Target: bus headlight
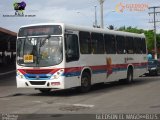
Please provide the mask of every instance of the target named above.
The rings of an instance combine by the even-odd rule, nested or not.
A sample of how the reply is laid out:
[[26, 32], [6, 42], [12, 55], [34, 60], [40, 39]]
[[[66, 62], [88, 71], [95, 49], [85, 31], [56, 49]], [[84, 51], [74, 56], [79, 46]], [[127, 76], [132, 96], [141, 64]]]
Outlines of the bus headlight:
[[24, 77], [24, 75], [20, 72], [17, 70], [17, 77], [21, 79], [25, 78]]
[[51, 79], [57, 79], [61, 76], [63, 75], [64, 71], [64, 69], [61, 69], [59, 70], [55, 73], [52, 75]]

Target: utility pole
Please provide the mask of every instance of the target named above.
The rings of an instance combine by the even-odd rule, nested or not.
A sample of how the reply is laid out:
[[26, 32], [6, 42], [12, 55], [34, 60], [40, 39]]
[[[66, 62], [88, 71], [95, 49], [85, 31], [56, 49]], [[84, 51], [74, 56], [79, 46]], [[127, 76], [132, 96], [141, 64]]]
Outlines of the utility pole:
[[100, 11], [101, 15], [101, 28], [104, 28], [103, 15], [103, 4], [105, 0], [99, 0], [100, 5], [101, 9], [101, 13]]
[[156, 20], [156, 15], [159, 13], [160, 13], [160, 12], [155, 11], [157, 10], [156, 9], [160, 8], [160, 6], [156, 6], [152, 7], [149, 7], [149, 11], [151, 9], [153, 9], [153, 12], [149, 12], [149, 16], [151, 14], [153, 14], [153, 21], [148, 22], [150, 23], [154, 23], [154, 47], [155, 57], [153, 58], [157, 59], [157, 46], [156, 33], [156, 23], [159, 22], [160, 22], [160, 21]]
[[97, 11], [96, 7], [98, 6], [95, 6], [95, 22], [93, 26], [93, 27], [98, 28], [97, 17]]

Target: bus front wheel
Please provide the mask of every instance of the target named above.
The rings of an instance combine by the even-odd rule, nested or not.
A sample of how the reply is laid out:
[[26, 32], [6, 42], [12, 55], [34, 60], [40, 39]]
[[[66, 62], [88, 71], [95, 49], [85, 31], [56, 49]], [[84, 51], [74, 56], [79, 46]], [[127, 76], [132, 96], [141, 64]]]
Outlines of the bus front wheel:
[[52, 90], [51, 89], [47, 88], [40, 88], [42, 89], [37, 89], [42, 93], [48, 93]]
[[91, 88], [91, 75], [90, 77], [89, 73], [85, 72], [82, 74], [81, 81], [81, 85], [79, 89], [80, 89], [80, 92], [84, 93], [89, 91]]

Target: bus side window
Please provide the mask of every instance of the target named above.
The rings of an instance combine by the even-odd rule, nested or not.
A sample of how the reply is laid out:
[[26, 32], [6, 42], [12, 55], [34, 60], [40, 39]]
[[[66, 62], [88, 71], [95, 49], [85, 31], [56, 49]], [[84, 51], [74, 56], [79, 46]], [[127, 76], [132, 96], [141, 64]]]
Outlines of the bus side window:
[[116, 44], [114, 35], [109, 35], [105, 34], [104, 36], [105, 46], [105, 52], [108, 54], [115, 54], [116, 52]]
[[142, 38], [141, 50], [144, 55], [146, 52], [146, 43], [145, 38]]
[[91, 43], [90, 34], [91, 33], [87, 32], [80, 31], [79, 34], [80, 48], [81, 55], [82, 54], [91, 54]]
[[123, 51], [126, 51], [125, 44], [125, 37], [123, 36], [116, 36], [117, 46], [117, 53], [120, 54], [124, 54], [125, 52]]
[[79, 59], [79, 50], [78, 39], [77, 35], [73, 34], [66, 34], [65, 37], [65, 46], [66, 56], [66, 60], [67, 62], [76, 61]]
[[103, 34], [97, 33], [91, 33], [92, 45], [92, 53], [95, 54], [104, 54], [104, 45]]
[[128, 54], [133, 54], [134, 52], [133, 39], [132, 37], [126, 37], [126, 50]]
[[139, 54], [141, 53], [141, 49], [140, 51], [141, 45], [141, 38], [135, 37], [134, 40], [134, 53]]

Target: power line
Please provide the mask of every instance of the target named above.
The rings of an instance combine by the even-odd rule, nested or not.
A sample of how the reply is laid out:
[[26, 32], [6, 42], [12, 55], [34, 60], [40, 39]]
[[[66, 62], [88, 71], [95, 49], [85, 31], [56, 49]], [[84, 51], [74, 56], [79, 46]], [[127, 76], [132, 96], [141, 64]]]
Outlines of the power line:
[[160, 6], [152, 6], [154, 7], [149, 7], [149, 10], [151, 10], [152, 8], [153, 12], [149, 12], [148, 14], [150, 15], [153, 14], [153, 21], [148, 22], [150, 23], [154, 23], [154, 49], [155, 55], [155, 59], [157, 59], [157, 46], [156, 33], [156, 23], [159, 22], [160, 22], [159, 20], [156, 20], [156, 15], [160, 13], [159, 11], [155, 11], [159, 8], [160, 8]]

